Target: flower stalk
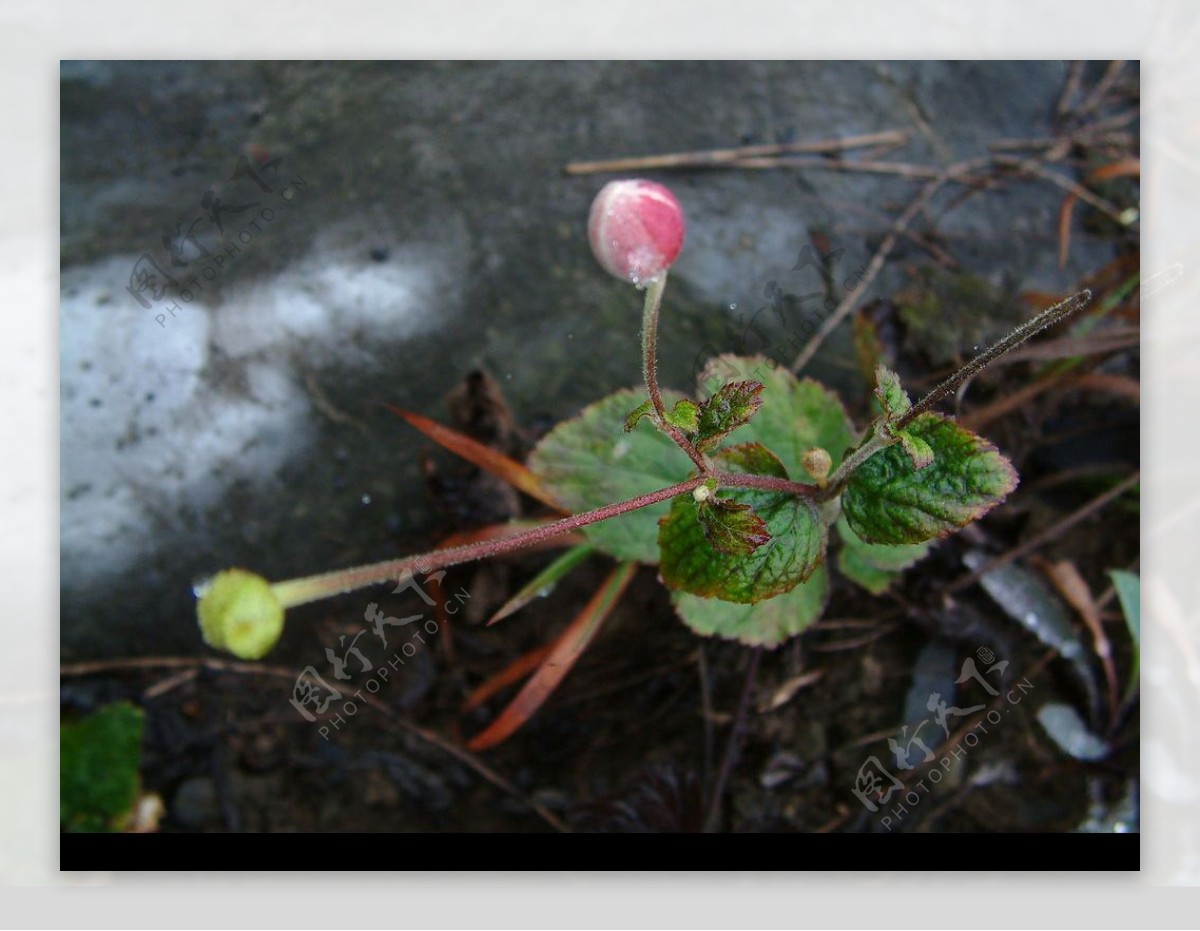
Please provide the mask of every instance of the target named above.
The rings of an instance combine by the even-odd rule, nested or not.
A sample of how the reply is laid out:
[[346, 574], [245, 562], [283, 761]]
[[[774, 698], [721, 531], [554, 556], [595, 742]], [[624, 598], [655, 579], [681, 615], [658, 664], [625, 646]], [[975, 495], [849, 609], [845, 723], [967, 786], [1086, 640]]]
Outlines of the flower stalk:
[[563, 518], [502, 538], [431, 551], [423, 554], [325, 573], [273, 584], [272, 589], [284, 607], [292, 607], [373, 585], [395, 580], [418, 566], [423, 573], [500, 555], [544, 542], [574, 530], [667, 500], [681, 494], [689, 493], [704, 480], [700, 476], [686, 481], [626, 500]]
[[664, 271], [646, 283], [642, 332], [643, 372], [645, 384], [654, 410], [655, 423], [688, 455], [703, 476], [711, 472], [711, 465], [682, 432], [668, 421], [657, 378], [657, 332], [659, 312], [668, 274]]

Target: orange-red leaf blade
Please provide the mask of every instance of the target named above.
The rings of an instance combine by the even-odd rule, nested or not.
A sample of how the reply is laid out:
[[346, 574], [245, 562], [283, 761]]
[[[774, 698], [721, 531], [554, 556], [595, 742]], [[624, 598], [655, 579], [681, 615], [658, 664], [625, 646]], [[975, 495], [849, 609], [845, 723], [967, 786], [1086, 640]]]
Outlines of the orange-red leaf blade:
[[621, 596], [637, 569], [637, 563], [624, 562], [614, 570], [554, 644], [549, 654], [520, 692], [492, 723], [468, 743], [468, 749], [477, 752], [490, 748], [502, 742], [518, 729], [544, 704], [588, 646]]
[[[1069, 251], [1070, 237], [1070, 228], [1074, 207], [1078, 199], [1078, 194], [1071, 192], [1065, 196], [1060, 209], [1058, 222], [1059, 244], [1059, 265], [1060, 269], [1065, 267]], [[1090, 183], [1098, 182], [1126, 176], [1140, 175], [1140, 160], [1136, 158], [1125, 158], [1100, 166], [1089, 174], [1086, 180]]]
[[388, 408], [428, 438], [484, 470], [502, 479], [521, 491], [561, 512], [562, 506], [557, 502], [535, 474], [523, 464], [453, 429], [421, 415], [389, 404]]
[[1070, 230], [1074, 207], [1079, 197], [1075, 193], [1069, 192], [1064, 198], [1060, 208], [1058, 223], [1059, 245], [1059, 269], [1065, 268], [1069, 252], [1070, 242]]
[[1089, 174], [1087, 178], [1089, 182], [1103, 181], [1118, 177], [1140, 175], [1140, 159], [1134, 158], [1125, 158], [1100, 166]]
[[496, 673], [486, 679], [469, 694], [462, 707], [464, 714], [479, 706], [506, 687], [521, 680], [535, 671], [550, 654], [554, 647], [554, 642], [549, 642], [525, 653]]

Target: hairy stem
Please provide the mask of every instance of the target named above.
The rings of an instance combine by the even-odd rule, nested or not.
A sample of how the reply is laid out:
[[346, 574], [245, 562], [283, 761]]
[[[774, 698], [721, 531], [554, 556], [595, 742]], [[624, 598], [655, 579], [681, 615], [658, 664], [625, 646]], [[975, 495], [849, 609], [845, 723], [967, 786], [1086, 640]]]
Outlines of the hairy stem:
[[728, 472], [714, 469], [708, 475], [717, 481], [720, 487], [738, 487], [811, 497], [815, 497], [819, 489], [816, 485], [795, 482], [775, 476]]
[[848, 456], [828, 479], [826, 486], [818, 496], [819, 500], [826, 500], [836, 495], [854, 470], [876, 453], [898, 441], [897, 433], [958, 388], [963, 382], [977, 374], [1002, 355], [1016, 348], [1041, 331], [1065, 319], [1087, 306], [1091, 298], [1091, 291], [1085, 289], [1042, 312], [984, 350], [934, 388], [903, 415], [890, 423], [877, 422], [872, 436]]
[[892, 424], [893, 429], [900, 430], [945, 397], [954, 392], [963, 382], [977, 374], [997, 358], [1017, 347], [1041, 331], [1058, 323], [1087, 306], [1092, 296], [1092, 291], [1085, 289], [1042, 312], [987, 348], [934, 388], [907, 412]]
[[419, 565], [423, 574], [442, 568], [499, 555], [549, 540], [564, 533], [690, 492], [703, 482], [703, 477], [698, 476], [684, 482], [623, 501], [567, 517], [505, 538], [432, 551], [427, 553], [272, 584], [272, 590], [285, 609], [373, 585], [396, 580]]
[[662, 296], [666, 285], [667, 274], [666, 270], [646, 283], [642, 333], [643, 369], [644, 379], [653, 408], [656, 423], [690, 458], [704, 476], [712, 469], [709, 464], [682, 432], [667, 421], [665, 409], [657, 379], [657, 325]]
[[[684, 482], [626, 500], [560, 519], [504, 538], [437, 550], [422, 554], [275, 583], [271, 588], [285, 609], [373, 585], [396, 580], [418, 568], [421, 573], [499, 555], [532, 546], [568, 532], [691, 492], [706, 481], [707, 475], [698, 475]], [[811, 496], [817, 491], [815, 486], [792, 482], [778, 477], [716, 471], [709, 473], [723, 487], [740, 487]]]

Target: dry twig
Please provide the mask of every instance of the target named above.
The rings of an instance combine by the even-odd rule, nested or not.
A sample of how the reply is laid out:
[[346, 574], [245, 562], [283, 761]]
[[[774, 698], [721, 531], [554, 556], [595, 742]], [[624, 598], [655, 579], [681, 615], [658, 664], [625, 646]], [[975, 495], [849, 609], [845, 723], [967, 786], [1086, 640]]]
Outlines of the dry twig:
[[949, 181], [961, 178], [987, 164], [988, 159], [974, 159], [959, 164], [943, 172], [927, 184], [895, 221], [871, 260], [857, 287], [845, 295], [833, 312], [822, 324], [790, 366], [792, 372], [798, 374], [809, 362], [826, 339], [854, 308], [864, 293], [880, 272], [888, 256], [917, 214], [927, 206], [935, 194]]
[[623, 158], [569, 163], [563, 171], [569, 175], [661, 169], [728, 167], [743, 167], [742, 162], [747, 159], [776, 156], [792, 153], [814, 153], [837, 152], [855, 148], [883, 145], [893, 146], [906, 144], [908, 133], [898, 129], [878, 132], [821, 141], [757, 145]]

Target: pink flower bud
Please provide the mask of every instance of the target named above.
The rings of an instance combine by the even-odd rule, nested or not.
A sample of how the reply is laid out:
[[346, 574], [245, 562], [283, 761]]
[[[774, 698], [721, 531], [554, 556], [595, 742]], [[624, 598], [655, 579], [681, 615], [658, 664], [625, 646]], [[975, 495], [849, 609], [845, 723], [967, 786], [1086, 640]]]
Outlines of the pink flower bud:
[[682, 248], [685, 232], [685, 223], [681, 207], [669, 189], [658, 183], [641, 179], [613, 181], [604, 186], [594, 200], [589, 214], [588, 235], [592, 250], [600, 265], [611, 274], [640, 286], [662, 273], [674, 262]]

